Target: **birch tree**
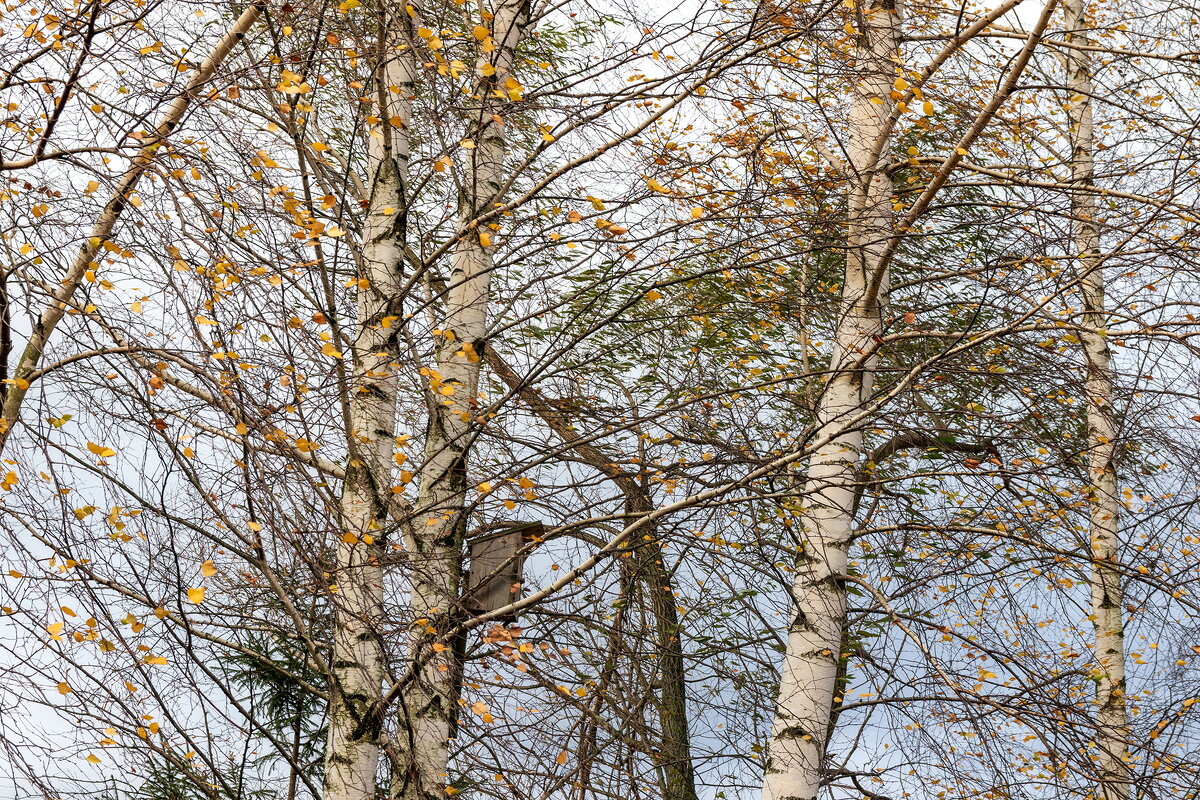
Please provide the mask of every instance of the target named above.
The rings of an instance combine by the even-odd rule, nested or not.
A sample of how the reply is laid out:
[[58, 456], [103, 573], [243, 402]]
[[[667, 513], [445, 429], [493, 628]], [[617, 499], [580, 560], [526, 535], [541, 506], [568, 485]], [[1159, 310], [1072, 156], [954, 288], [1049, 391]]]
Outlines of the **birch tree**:
[[858, 34], [854, 64], [854, 86], [847, 139], [849, 190], [845, 273], [832, 363], [816, 409], [817, 436], [829, 438], [808, 460], [796, 577], [791, 593], [795, 616], [789, 627], [762, 797], [779, 800], [816, 797], [821, 783], [821, 770], [837, 688], [846, 602], [842, 584], [852, 528], [862, 443], [861, 414], [874, 389], [874, 371], [888, 289], [888, 267], [882, 256], [892, 233], [892, 185], [886, 166], [895, 104], [891, 96], [899, 57], [900, 7], [887, 1], [858, 5], [854, 21]]
[[479, 376], [488, 335], [489, 287], [493, 277], [491, 209], [501, 200], [506, 177], [505, 119], [499, 114], [521, 93], [513, 71], [516, 53], [531, 19], [528, 0], [510, 0], [498, 4], [476, 28], [475, 38], [486, 45], [474, 68], [478, 78], [467, 112], [466, 140], [472, 145], [463, 156], [458, 181], [458, 229], [448, 279], [439, 290], [442, 308], [428, 379], [428, 424], [412, 545], [411, 606], [416, 622], [412, 636], [409, 667], [418, 676], [401, 697], [401, 732], [396, 738], [392, 796], [413, 800], [444, 797], [448, 777], [448, 742], [457, 714], [462, 666], [455, 662], [454, 648], [432, 651], [437, 638], [459, 622], [460, 573], [467, 522], [467, 474], [470, 448], [479, 422]]
[[366, 800], [377, 796], [377, 777], [385, 732], [381, 690], [388, 667], [382, 637], [385, 619], [384, 535], [395, 507], [392, 494], [399, 383], [401, 304], [409, 208], [409, 131], [413, 123], [410, 104], [415, 88], [414, 43], [409, 15], [399, 8], [380, 7], [371, 87], [372, 111], [367, 150], [367, 196], [359, 250], [354, 337], [346, 364], [351, 373], [345, 383], [347, 423], [347, 462], [338, 511], [343, 532], [337, 544], [337, 564], [329, 734], [325, 773], [325, 800]]
[[[1085, 12], [1044, 7], [1031, 32], [1004, 12], [933, 6], [702, 3], [687, 18], [517, 4], [378, 7], [349, 0], [330, 7], [273, 7], [191, 100], [182, 133], [166, 135], [39, 356], [0, 470], [3, 743], [24, 789], [47, 796], [338, 797], [688, 798], [693, 797], [1050, 796], [1188, 794], [1196, 765], [1194, 494], [1184, 466], [1194, 458], [1195, 167], [1188, 98], [1165, 91], [1196, 72], [1178, 26]], [[93, 149], [80, 127], [57, 123], [56, 156], [7, 170], [39, 180], [0, 187], [11, 278], [15, 335], [45, 312], [91, 223], [49, 193], [60, 169], [83, 207]], [[477, 615], [462, 598], [470, 531], [516, 519], [543, 523], [510, 608]], [[172, 65], [189, 31], [171, 5], [109, 51], [146, 66], [140, 87], [180, 73], [137, 109], [179, 97], [193, 71]], [[1119, 623], [1129, 627], [1125, 656], [1112, 654]], [[1079, 534], [1115, 548], [1108, 561]], [[1133, 690], [1117, 692], [1120, 663]]]
[[1082, 309], [1080, 337], [1085, 355], [1086, 383], [1087, 468], [1089, 477], [1089, 530], [1092, 564], [1089, 579], [1091, 594], [1090, 619], [1094, 630], [1096, 703], [1096, 748], [1098, 752], [1099, 795], [1106, 800], [1126, 800], [1130, 794], [1129, 718], [1126, 703], [1124, 624], [1125, 604], [1118, 533], [1121, 519], [1118, 483], [1117, 456], [1120, 439], [1114, 407], [1113, 365], [1107, 339], [1110, 320], [1106, 302], [1105, 279], [1095, 186], [1095, 128], [1093, 112], [1093, 47], [1087, 3], [1083, 0], [1069, 0], [1065, 5], [1069, 48], [1065, 53], [1068, 91], [1072, 181], [1071, 212], [1073, 227], [1072, 254], [1075, 258]]

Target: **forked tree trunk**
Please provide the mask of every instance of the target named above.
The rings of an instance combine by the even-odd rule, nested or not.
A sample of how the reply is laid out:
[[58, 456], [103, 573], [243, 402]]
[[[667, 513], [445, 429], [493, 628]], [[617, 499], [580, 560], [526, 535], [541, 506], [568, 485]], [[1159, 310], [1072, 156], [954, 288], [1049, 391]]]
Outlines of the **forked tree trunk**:
[[[325, 766], [324, 800], [376, 800], [384, 712], [380, 705], [386, 655], [381, 640], [384, 580], [381, 537], [387, 521], [392, 480], [397, 394], [398, 329], [402, 313], [396, 306], [400, 294], [408, 202], [407, 182], [410, 147], [408, 136], [414, 69], [410, 48], [398, 49], [384, 33], [372, 88], [381, 122], [372, 127], [368, 152], [368, 204], [362, 230], [355, 338], [349, 357], [352, 374], [347, 382], [348, 456], [339, 509], [341, 530], [336, 552], [331, 706]], [[397, 24], [407, 27], [406, 17]]]
[[871, 0], [859, 5], [855, 67], [857, 79], [852, 101], [848, 145], [850, 188], [845, 275], [829, 378], [817, 405], [817, 437], [832, 437], [810, 457], [803, 499], [802, 542], [792, 588], [793, 618], [789, 628], [762, 794], [765, 800], [812, 800], [818, 793], [838, 684], [846, 605], [843, 581], [852, 529], [862, 444], [861, 424], [851, 421], [873, 391], [877, 343], [882, 333], [882, 309], [888, 289], [888, 271], [882, 257], [893, 229], [892, 208], [893, 185], [887, 167], [894, 82], [897, 77], [899, 10], [891, 0]]
[[460, 670], [455, 648], [430, 653], [433, 643], [457, 621], [467, 489], [467, 459], [477, 428], [479, 378], [486, 331], [489, 290], [493, 269], [490, 228], [476, 226], [476, 219], [494, 206], [504, 182], [505, 122], [499, 114], [516, 96], [511, 74], [515, 53], [529, 20], [528, 0], [501, 0], [487, 25], [493, 47], [476, 65], [477, 82], [466, 136], [475, 146], [467, 150], [460, 176], [459, 224], [465, 230], [452, 255], [452, 270], [442, 299], [442, 326], [436, 334], [434, 363], [429, 374], [429, 419], [419, 490], [411, 566], [411, 613], [415, 616], [409, 655], [413, 663], [421, 663], [415, 679], [400, 700], [399, 731], [394, 744], [392, 797], [405, 800], [444, 800], [449, 779], [449, 741], [457, 717]]
[[[1110, 352], [1104, 332], [1108, 324], [1096, 197], [1089, 187], [1071, 193], [1074, 247], [1083, 303], [1083, 331], [1081, 335], [1086, 367], [1085, 386], [1088, 438], [1089, 507], [1091, 611], [1096, 662], [1095, 732], [1100, 790], [1102, 800], [1126, 800], [1129, 796], [1130, 766], [1128, 744], [1130, 725], [1125, 696], [1124, 600], [1119, 561], [1118, 529], [1120, 506], [1115, 465], [1117, 433], [1113, 407], [1113, 387]], [[1066, 8], [1071, 47], [1067, 51], [1067, 82], [1072, 142], [1071, 167], [1073, 183], [1080, 187], [1093, 186], [1095, 145], [1092, 100], [1092, 62], [1085, 0], [1067, 0]]]
[[183, 90], [166, 109], [156, 127], [147, 137], [116, 185], [72, 262], [36, 321], [5, 388], [0, 416], [0, 453], [2, 453], [17, 422], [30, 385], [29, 378], [36, 371], [56, 327], [66, 313], [79, 286], [89, 269], [94, 269], [104, 245], [109, 241], [122, 213], [128, 206], [139, 182], [154, 162], [157, 153], [177, 129], [184, 115], [234, 48], [260, 17], [266, 3], [254, 2], [234, 21], [199, 66]]

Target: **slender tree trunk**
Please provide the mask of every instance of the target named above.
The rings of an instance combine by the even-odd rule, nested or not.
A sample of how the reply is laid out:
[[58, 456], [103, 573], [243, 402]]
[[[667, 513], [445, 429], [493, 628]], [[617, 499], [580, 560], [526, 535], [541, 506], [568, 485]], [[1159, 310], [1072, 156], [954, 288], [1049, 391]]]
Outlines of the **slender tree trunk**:
[[373, 87], [378, 109], [373, 115], [384, 121], [372, 127], [368, 153], [368, 204], [362, 230], [355, 337], [349, 357], [352, 368], [345, 401], [348, 433], [348, 458], [339, 509], [341, 529], [336, 555], [331, 706], [325, 769], [324, 800], [375, 800], [382, 740], [381, 691], [387, 663], [380, 636], [384, 613], [382, 536], [387, 520], [392, 481], [396, 407], [400, 283], [406, 234], [410, 106], [414, 78], [411, 50], [383, 44], [392, 38], [383, 33]]
[[429, 417], [411, 557], [411, 609], [415, 621], [410, 646], [410, 659], [424, 662], [410, 688], [400, 700], [400, 730], [395, 741], [392, 796], [406, 800], [444, 800], [449, 779], [448, 746], [458, 711], [459, 677], [462, 667], [451, 648], [429, 655], [433, 641], [457, 621], [467, 489], [467, 460], [477, 426], [479, 376], [485, 343], [489, 290], [493, 268], [490, 229], [475, 222], [497, 201], [505, 176], [505, 123], [499, 112], [515, 98], [510, 80], [516, 50], [530, 18], [527, 0], [504, 0], [494, 8], [489, 31], [494, 47], [476, 66], [477, 81], [467, 137], [476, 146], [467, 150], [461, 176], [458, 222], [465, 232], [453, 251], [451, 273], [443, 298], [443, 323], [436, 335], [434, 364], [429, 373]]
[[792, 590], [794, 618], [789, 628], [762, 795], [769, 800], [812, 800], [818, 792], [833, 706], [841, 700], [837, 696], [846, 604], [842, 582], [852, 530], [862, 444], [861, 427], [848, 423], [873, 391], [877, 341], [882, 334], [882, 314], [889, 278], [881, 257], [892, 231], [892, 181], [886, 169], [890, 137], [888, 118], [895, 104], [890, 97], [897, 74], [899, 11], [892, 0], [872, 0], [858, 6], [856, 64], [857, 79], [852, 102], [848, 148], [851, 180], [844, 288], [829, 378], [817, 406], [818, 436], [834, 435], [810, 457], [804, 494], [803, 539]]
[[157, 152], [176, 130], [184, 115], [234, 48], [260, 17], [265, 4], [255, 1], [234, 21], [199, 66], [183, 90], [166, 109], [154, 130], [145, 140], [120, 179], [68, 269], [59, 282], [49, 303], [43, 308], [9, 377], [13, 382], [7, 386], [0, 411], [0, 454], [20, 416], [22, 406], [30, 385], [28, 378], [37, 368], [56, 327], [66, 313], [75, 293], [88, 270], [96, 267], [97, 256], [111, 236], [122, 213], [127, 206], [140, 180], [153, 163]]
[[[654, 527], [644, 530], [635, 574], [648, 600], [655, 623], [655, 646], [661, 683], [658, 707], [661, 732], [660, 750], [655, 759], [660, 771], [663, 796], [669, 800], [695, 800], [697, 796], [691, 754], [686, 695], [686, 671], [682, 643], [682, 626], [679, 620], [671, 576], [663, 560], [660, 540]], [[622, 470], [593, 445], [581, 441], [572, 426], [570, 415], [556, 408], [539, 391], [526, 383], [496, 352], [488, 351], [485, 356], [489, 366], [497, 376], [585, 462], [614, 481], [625, 495], [625, 509], [628, 514], [641, 514], [653, 509], [653, 502], [645, 487], [632, 476]]]
[[[658, 712], [661, 738], [660, 749], [655, 758], [659, 768], [663, 800], [697, 800], [691, 755], [686, 696], [686, 674], [681, 637], [682, 630], [670, 575], [663, 560], [662, 545], [655, 526], [644, 530], [636, 556], [637, 578], [647, 598], [655, 624], [655, 651], [661, 689], [658, 700]], [[630, 479], [639, 491], [626, 493], [627, 513], [638, 514], [653, 510], [653, 503], [644, 486]]]
[[[1091, 612], [1096, 660], [1095, 745], [1098, 751], [1100, 794], [1103, 800], [1126, 800], [1129, 796], [1129, 722], [1125, 694], [1124, 597], [1119, 565], [1118, 525], [1120, 508], [1116, 468], [1117, 432], [1113, 409], [1113, 388], [1110, 352], [1104, 332], [1108, 325], [1103, 268], [1099, 258], [1100, 240], [1096, 196], [1088, 190], [1071, 193], [1074, 248], [1077, 258], [1084, 312], [1081, 338], [1086, 362], [1085, 392], [1087, 404], [1090, 548], [1093, 561], [1089, 579], [1091, 586]], [[1085, 0], [1067, 0], [1066, 9], [1072, 47], [1067, 50], [1067, 82], [1072, 140], [1071, 168], [1073, 182], [1081, 187], [1094, 184], [1094, 142], [1092, 66], [1091, 45]]]
[[289, 773], [287, 787], [286, 800], [295, 800], [299, 776], [302, 766], [300, 762], [301, 749], [303, 741], [302, 737], [303, 731], [302, 718], [297, 711], [297, 717], [293, 724], [293, 735], [291, 751], [291, 762], [289, 766]]

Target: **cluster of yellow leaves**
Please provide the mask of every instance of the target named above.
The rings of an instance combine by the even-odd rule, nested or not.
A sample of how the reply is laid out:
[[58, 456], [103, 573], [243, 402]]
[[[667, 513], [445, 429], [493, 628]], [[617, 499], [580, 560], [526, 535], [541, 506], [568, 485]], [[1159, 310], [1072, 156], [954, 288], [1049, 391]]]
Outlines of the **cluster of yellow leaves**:
[[291, 95], [299, 95], [308, 93], [312, 91], [311, 85], [305, 80], [303, 76], [290, 70], [284, 69], [281, 74], [281, 78], [276, 88], [280, 93]]

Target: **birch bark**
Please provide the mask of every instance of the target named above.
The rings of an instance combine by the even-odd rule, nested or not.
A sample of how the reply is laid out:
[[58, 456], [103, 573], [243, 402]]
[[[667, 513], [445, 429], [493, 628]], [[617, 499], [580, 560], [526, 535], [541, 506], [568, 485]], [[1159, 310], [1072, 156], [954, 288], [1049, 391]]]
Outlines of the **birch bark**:
[[[1117, 433], [1114, 415], [1111, 356], [1104, 331], [1108, 325], [1104, 273], [1099, 254], [1100, 242], [1096, 195], [1088, 189], [1071, 193], [1074, 247], [1083, 303], [1083, 330], [1081, 337], [1085, 359], [1085, 386], [1088, 440], [1089, 528], [1092, 563], [1089, 579], [1091, 591], [1090, 617], [1093, 627], [1096, 665], [1095, 736], [1101, 797], [1105, 800], [1126, 800], [1129, 796], [1129, 743], [1130, 725], [1125, 696], [1124, 596], [1120, 573], [1118, 531], [1120, 509], [1115, 461]], [[1073, 184], [1086, 188], [1094, 185], [1094, 140], [1092, 62], [1086, 0], [1067, 0], [1065, 7], [1071, 46], [1067, 51], [1067, 88], [1071, 95], [1068, 109], [1072, 139], [1071, 168]]]
[[411, 663], [421, 663], [415, 679], [400, 700], [400, 730], [393, 747], [393, 797], [404, 800], [443, 800], [449, 779], [449, 742], [457, 718], [460, 668], [453, 648], [429, 654], [434, 641], [455, 623], [458, 613], [467, 488], [467, 460], [476, 429], [479, 379], [486, 334], [489, 291], [493, 268], [490, 229], [476, 222], [498, 200], [505, 177], [505, 124], [500, 112], [521, 94], [511, 73], [517, 48], [529, 22], [528, 0], [502, 0], [494, 9], [484, 55], [475, 67], [478, 79], [468, 122], [467, 138], [476, 146], [467, 150], [461, 175], [458, 221], [463, 234], [451, 256], [451, 274], [443, 296], [443, 326], [436, 335], [434, 363], [429, 370], [429, 419], [420, 482], [411, 565], [411, 610], [415, 621], [409, 647]]
[[857, 76], [850, 113], [848, 146], [850, 189], [845, 275], [829, 379], [817, 405], [818, 436], [836, 434], [810, 458], [804, 491], [803, 540], [792, 588], [793, 619], [789, 627], [762, 794], [763, 800], [812, 800], [818, 793], [833, 707], [836, 703], [846, 602], [842, 581], [852, 529], [863, 434], [858, 427], [842, 429], [873, 391], [876, 343], [882, 332], [882, 308], [886, 300], [889, 273], [882, 257], [893, 230], [892, 205], [893, 184], [885, 167], [890, 143], [889, 117], [895, 105], [891, 98], [898, 60], [899, 8], [892, 0], [870, 0], [858, 6], [855, 68]]
[[[348, 457], [339, 507], [341, 530], [336, 552], [331, 702], [324, 789], [325, 800], [375, 800], [382, 742], [382, 684], [387, 668], [381, 636], [384, 613], [382, 539], [391, 497], [397, 392], [399, 302], [407, 221], [410, 101], [413, 94], [414, 64], [408, 43], [390, 44], [384, 37], [372, 87], [381, 122], [373, 127], [368, 138], [368, 202], [361, 235], [355, 337], [350, 354], [352, 373], [347, 383]], [[398, 21], [402, 30], [407, 29], [407, 18]]]

